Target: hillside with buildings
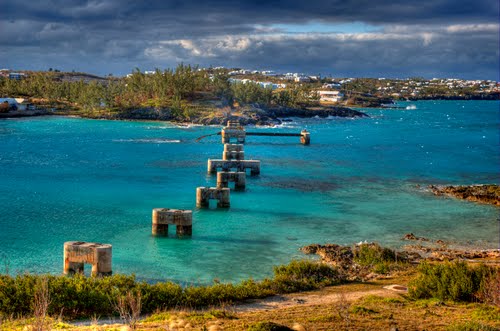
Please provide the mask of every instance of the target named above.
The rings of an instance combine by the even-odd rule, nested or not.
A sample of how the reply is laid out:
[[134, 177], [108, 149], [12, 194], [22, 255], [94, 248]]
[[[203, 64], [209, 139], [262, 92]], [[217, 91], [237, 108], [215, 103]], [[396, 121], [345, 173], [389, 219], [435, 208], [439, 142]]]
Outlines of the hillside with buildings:
[[102, 77], [84, 73], [69, 73], [52, 70], [44, 72], [0, 70], [0, 113], [2, 117], [56, 113], [101, 118], [167, 120], [208, 124], [217, 124], [225, 119], [229, 110], [241, 113], [245, 122], [252, 124], [271, 124], [277, 121], [272, 115], [278, 113], [285, 117], [300, 116], [327, 116], [361, 116], [347, 107], [393, 107], [393, 102], [401, 100], [454, 99], [499, 100], [500, 83], [490, 80], [434, 79], [413, 78], [401, 79], [375, 78], [339, 78], [304, 75], [300, 73], [279, 73], [246, 69], [202, 68], [180, 65], [175, 69], [159, 70], [142, 72], [137, 69], [123, 77]]

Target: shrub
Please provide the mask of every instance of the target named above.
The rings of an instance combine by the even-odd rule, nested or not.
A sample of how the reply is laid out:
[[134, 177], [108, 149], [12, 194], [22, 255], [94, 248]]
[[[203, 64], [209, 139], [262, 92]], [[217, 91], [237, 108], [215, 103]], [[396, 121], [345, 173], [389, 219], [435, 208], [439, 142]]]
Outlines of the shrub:
[[353, 252], [354, 254], [354, 261], [364, 266], [374, 266], [380, 264], [396, 261], [396, 256], [394, 251], [387, 248], [382, 247], [375, 243], [370, 244], [362, 244], [355, 247]]
[[435, 265], [427, 263], [422, 263], [419, 268], [419, 275], [409, 283], [409, 296], [415, 299], [436, 298], [442, 300], [467, 301], [473, 301], [484, 287], [494, 271], [493, 268], [482, 265], [475, 267], [470, 267], [464, 262], [454, 262]]
[[274, 286], [277, 291], [283, 293], [315, 289], [321, 287], [340, 283], [340, 277], [338, 271], [329, 265], [316, 263], [308, 261], [293, 261], [289, 264], [284, 266], [279, 266], [274, 268]]
[[357, 305], [350, 308], [350, 312], [355, 314], [362, 315], [367, 316], [365, 315], [377, 314], [378, 312], [372, 309]]
[[248, 329], [248, 331], [293, 331], [293, 329], [287, 327], [273, 322], [258, 322], [258, 323], [251, 325]]
[[489, 275], [482, 284], [481, 288], [479, 290], [477, 295], [480, 300], [484, 302], [495, 306], [500, 308], [500, 269], [499, 269]]

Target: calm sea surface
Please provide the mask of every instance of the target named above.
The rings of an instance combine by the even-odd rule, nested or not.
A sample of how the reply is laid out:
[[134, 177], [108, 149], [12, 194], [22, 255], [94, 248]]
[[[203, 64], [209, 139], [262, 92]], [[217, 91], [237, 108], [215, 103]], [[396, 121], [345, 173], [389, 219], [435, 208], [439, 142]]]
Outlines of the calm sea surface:
[[259, 279], [272, 274], [272, 266], [304, 256], [297, 250], [303, 245], [328, 242], [346, 244], [362, 241], [376, 241], [395, 247], [403, 245], [400, 238], [406, 233], [491, 248], [499, 246], [498, 208], [452, 199], [435, 197], [424, 189], [429, 184], [500, 183], [499, 125], [499, 102], [424, 101], [405, 104], [417, 109], [399, 110], [364, 110], [372, 117], [359, 119], [318, 119], [300, 120], [278, 128], [251, 128], [252, 131], [296, 132], [305, 127], [312, 133], [310, 146], [299, 145], [298, 138], [249, 137], [245, 149], [245, 157], [262, 160], [261, 176], [247, 178], [247, 192], [232, 192], [230, 210], [194, 210], [193, 238], [177, 240], [173, 231], [169, 238], [152, 238], [151, 233], [151, 209], [157, 207], [195, 209], [195, 190], [197, 186], [215, 186], [215, 177], [206, 175], [207, 158], [220, 158], [223, 147], [218, 136], [209, 137], [197, 143], [194, 138], [218, 131], [216, 127], [179, 127], [166, 123], [105, 121], [54, 117], [0, 120], [0, 273], [8, 266], [10, 273], [25, 272], [58, 274], [62, 272], [64, 242], [74, 240], [103, 242], [113, 244], [113, 272], [135, 274], [140, 278], [152, 281], [163, 279], [192, 283], [209, 283], [215, 278], [225, 281], [236, 281], [251, 277]]

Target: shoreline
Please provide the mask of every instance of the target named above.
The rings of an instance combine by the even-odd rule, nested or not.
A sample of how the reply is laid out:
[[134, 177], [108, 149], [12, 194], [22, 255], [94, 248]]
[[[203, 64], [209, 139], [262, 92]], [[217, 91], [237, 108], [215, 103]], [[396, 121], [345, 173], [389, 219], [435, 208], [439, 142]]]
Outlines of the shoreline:
[[[93, 116], [89, 116], [78, 114], [50, 112], [49, 111], [29, 113], [15, 113], [17, 114], [8, 113], [0, 114], [0, 120], [5, 119], [27, 118], [36, 117], [60, 117], [84, 119], [132, 122], [166, 123], [170, 123], [178, 127], [200, 126], [201, 127], [217, 127], [226, 124], [229, 119], [239, 119], [242, 126], [269, 127], [274, 127], [288, 123], [292, 123], [298, 120], [312, 118], [320, 119], [345, 118], [355, 119], [358, 118], [369, 117], [366, 113], [351, 109], [353, 116], [338, 114], [333, 116], [327, 109], [323, 114], [321, 110], [311, 111], [312, 114], [304, 115], [307, 110], [300, 111], [297, 116], [297, 112], [289, 114], [286, 116], [275, 116], [263, 122], [253, 121], [249, 120], [248, 117], [244, 117], [237, 115], [228, 114], [227, 116], [219, 117], [216, 122], [202, 122], [198, 119], [194, 120], [177, 120], [172, 118], [168, 119], [164, 119], [160, 118], [154, 119], [143, 117]], [[286, 115], [280, 112], [279, 115]]]

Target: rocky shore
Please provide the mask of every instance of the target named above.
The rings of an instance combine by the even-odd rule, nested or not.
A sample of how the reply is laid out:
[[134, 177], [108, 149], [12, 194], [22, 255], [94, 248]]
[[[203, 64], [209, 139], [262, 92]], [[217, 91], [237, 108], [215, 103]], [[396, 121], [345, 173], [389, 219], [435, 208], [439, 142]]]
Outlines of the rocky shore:
[[207, 111], [187, 117], [179, 116], [175, 115], [170, 108], [144, 108], [128, 110], [124, 110], [117, 113], [104, 113], [87, 117], [118, 120], [154, 120], [169, 121], [179, 123], [188, 123], [206, 125], [221, 125], [226, 124], [228, 119], [237, 117], [242, 125], [254, 125], [269, 126], [281, 124], [284, 121], [290, 121], [290, 118], [310, 118], [345, 117], [349, 118], [364, 117], [368, 117], [368, 115], [353, 109], [344, 107], [325, 107], [303, 108], [287, 108], [283, 107], [267, 108], [252, 106], [245, 106], [240, 109], [232, 111], [228, 109], [216, 109], [212, 111]]
[[458, 186], [442, 186], [430, 185], [429, 188], [435, 195], [440, 196], [449, 196], [470, 201], [500, 206], [500, 189], [499, 185], [493, 184], [489, 184], [485, 185], [480, 185]]
[[53, 115], [54, 113], [48, 110], [44, 109], [36, 109], [38, 110], [26, 111], [12, 111], [5, 113], [0, 113], [0, 119], [3, 118], [14, 118], [29, 117], [40, 116]]
[[[350, 246], [344, 246], [332, 243], [322, 244], [314, 244], [303, 247], [299, 249], [305, 254], [314, 254], [319, 256], [322, 262], [335, 266], [350, 280], [358, 280], [365, 281], [377, 278], [384, 274], [390, 273], [387, 268], [383, 268], [384, 264], [417, 264], [423, 261], [434, 261], [436, 262], [458, 260], [477, 260], [481, 262], [500, 265], [500, 249], [482, 249], [464, 246], [459, 246], [448, 243], [442, 240], [433, 240], [408, 233], [400, 239], [403, 241], [411, 241], [412, 243], [404, 246], [400, 249], [394, 250], [383, 247], [376, 243], [361, 243]], [[374, 268], [374, 264], [380, 264], [382, 272], [377, 272], [377, 268]]]

